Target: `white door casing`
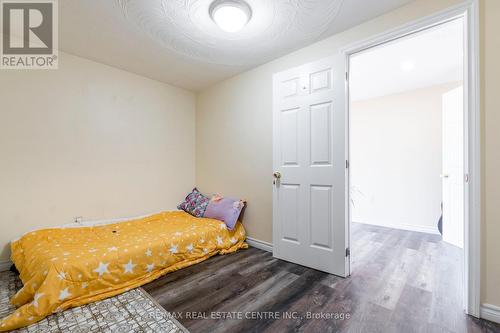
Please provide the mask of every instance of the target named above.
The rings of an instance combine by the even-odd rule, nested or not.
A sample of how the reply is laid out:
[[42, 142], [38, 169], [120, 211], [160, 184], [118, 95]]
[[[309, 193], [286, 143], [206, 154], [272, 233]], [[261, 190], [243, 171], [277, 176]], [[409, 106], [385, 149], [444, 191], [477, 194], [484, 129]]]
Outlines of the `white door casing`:
[[273, 114], [273, 163], [274, 171], [279, 173], [275, 181], [273, 193], [273, 255], [278, 258], [341, 276], [348, 275], [346, 255], [347, 233], [346, 204], [346, 172], [345, 59], [341, 54], [276, 74], [273, 78], [274, 99]]
[[458, 247], [463, 248], [464, 236], [464, 202], [465, 198], [464, 187], [464, 130], [463, 87], [458, 87], [444, 94], [442, 98], [442, 124], [443, 128], [442, 139], [443, 156], [442, 163], [443, 209], [443, 240]]
[[466, 0], [461, 3], [438, 12], [365, 39], [346, 46], [340, 50], [345, 54], [347, 60], [353, 54], [416, 32], [421, 31], [454, 19], [460, 18], [464, 20], [465, 43], [464, 82], [464, 175], [468, 177], [464, 187], [465, 194], [464, 249], [464, 273], [465, 313], [477, 317], [481, 317], [481, 301], [480, 297], [481, 281], [481, 147], [481, 135], [480, 62], [479, 45], [480, 41], [479, 34], [480, 30], [479, 23], [479, 0]]

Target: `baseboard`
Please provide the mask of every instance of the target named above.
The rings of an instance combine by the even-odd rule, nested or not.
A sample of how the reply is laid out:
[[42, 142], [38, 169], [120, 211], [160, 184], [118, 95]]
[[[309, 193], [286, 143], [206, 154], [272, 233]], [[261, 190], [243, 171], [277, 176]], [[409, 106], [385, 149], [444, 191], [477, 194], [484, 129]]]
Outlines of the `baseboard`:
[[0, 272], [6, 271], [9, 270], [12, 264], [12, 262], [8, 260], [9, 261], [0, 261]]
[[273, 250], [273, 244], [265, 241], [259, 240], [249, 237], [247, 237], [246, 242], [251, 246], [268, 252], [272, 252]]
[[377, 226], [395, 229], [399, 229], [404, 230], [418, 232], [431, 234], [440, 235], [440, 234], [437, 228], [427, 227], [418, 226], [402, 224], [386, 225], [381, 225], [373, 223], [354, 221], [351, 222], [355, 223], [364, 224]]
[[480, 310], [480, 317], [487, 320], [498, 323], [500, 323], [500, 307], [494, 305], [488, 304], [482, 304]]

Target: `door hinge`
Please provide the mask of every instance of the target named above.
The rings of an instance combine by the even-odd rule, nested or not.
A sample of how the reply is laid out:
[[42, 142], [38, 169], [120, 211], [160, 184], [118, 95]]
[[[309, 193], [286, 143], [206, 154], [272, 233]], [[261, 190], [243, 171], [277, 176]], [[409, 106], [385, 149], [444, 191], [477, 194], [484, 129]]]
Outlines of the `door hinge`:
[[348, 169], [350, 165], [348, 159], [347, 161], [346, 159], [345, 164], [346, 169]]
[[346, 248], [346, 257], [349, 257], [350, 255], [350, 248]]
[[349, 73], [347, 72], [345, 72], [345, 80], [348, 81], [349, 81]]

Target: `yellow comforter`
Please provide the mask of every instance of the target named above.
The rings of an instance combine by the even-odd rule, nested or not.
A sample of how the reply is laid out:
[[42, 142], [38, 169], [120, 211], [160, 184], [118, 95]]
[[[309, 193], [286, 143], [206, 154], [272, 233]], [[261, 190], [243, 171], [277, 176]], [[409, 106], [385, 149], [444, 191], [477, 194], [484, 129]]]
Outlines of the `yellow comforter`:
[[10, 300], [14, 305], [19, 307], [14, 313], [0, 321], [0, 331], [6, 331], [25, 326], [40, 320], [53, 313], [113, 296], [144, 284], [170, 272], [198, 263], [216, 254], [225, 254], [247, 247], [244, 228], [239, 222], [233, 231], [227, 230], [224, 223], [213, 219], [197, 218], [183, 212], [163, 212], [142, 219], [94, 227], [44, 229], [29, 233], [12, 243], [12, 258], [19, 271], [24, 287]]

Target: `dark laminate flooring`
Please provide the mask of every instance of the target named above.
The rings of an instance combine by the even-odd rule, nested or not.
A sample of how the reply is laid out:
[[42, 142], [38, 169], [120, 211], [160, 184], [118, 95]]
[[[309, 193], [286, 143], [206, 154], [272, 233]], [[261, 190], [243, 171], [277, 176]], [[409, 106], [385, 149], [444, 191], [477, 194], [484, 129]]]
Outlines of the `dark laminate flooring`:
[[[143, 287], [165, 308], [172, 313], [191, 332], [391, 332], [397, 333], [416, 332], [500, 332], [500, 325], [466, 316], [462, 310], [461, 266], [462, 262], [461, 250], [441, 241], [438, 236], [358, 224], [353, 224], [352, 229], [352, 276], [344, 279], [298, 265], [276, 259], [269, 253], [253, 248], [224, 256], [216, 256], [204, 262], [167, 275]], [[308, 312], [321, 317], [312, 318], [307, 316]]]

